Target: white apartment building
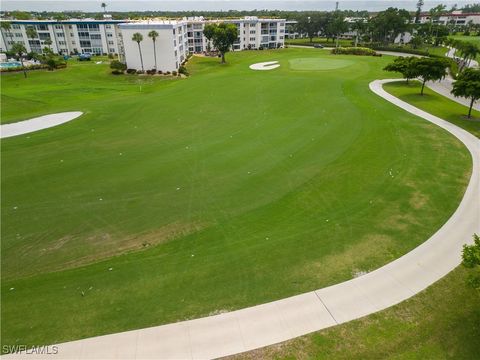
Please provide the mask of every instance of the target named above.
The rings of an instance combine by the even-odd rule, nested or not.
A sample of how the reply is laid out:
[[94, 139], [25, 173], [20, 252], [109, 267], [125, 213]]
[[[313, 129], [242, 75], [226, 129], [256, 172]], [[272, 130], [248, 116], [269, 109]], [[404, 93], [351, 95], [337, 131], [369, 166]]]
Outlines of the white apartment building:
[[[187, 23], [183, 21], [152, 21], [148, 22], [124, 23], [119, 25], [120, 35], [120, 60], [126, 63], [127, 68], [141, 70], [143, 61], [143, 70], [149, 70], [153, 69], [165, 71], [176, 71], [186, 58], [188, 51], [186, 34], [187, 30]], [[143, 40], [139, 44], [132, 39], [135, 33], [141, 33]], [[147, 35], [153, 30], [159, 34], [155, 41], [155, 47], [152, 39]]]
[[[432, 20], [436, 24], [447, 25], [464, 26], [468, 24], [480, 24], [480, 13], [463, 13], [459, 10], [447, 14], [443, 14], [437, 18]], [[420, 17], [420, 23], [428, 23], [431, 21], [431, 17], [429, 13], [423, 13]]]
[[188, 51], [194, 53], [199, 53], [207, 51], [207, 40], [203, 34], [203, 30], [206, 24], [211, 23], [221, 23], [219, 22], [231, 23], [237, 26], [238, 32], [238, 37], [233, 46], [233, 50], [260, 49], [271, 49], [283, 47], [285, 38], [286, 28], [286, 19], [265, 19], [251, 16], [247, 16], [241, 19], [206, 20], [202, 17], [188, 18], [183, 19], [187, 22], [187, 29]]
[[[63, 21], [45, 20], [16, 20], [8, 21], [11, 26], [10, 30], [1, 29], [0, 44], [0, 51], [6, 51], [10, 50], [13, 44], [17, 42], [23, 44], [28, 52], [42, 52], [43, 48], [47, 47], [45, 41], [49, 40], [53, 43], [49, 46], [53, 52], [61, 54], [87, 53], [98, 54], [119, 54], [118, 39], [119, 34], [118, 27], [119, 22], [124, 24], [125, 20], [115, 20], [107, 19], [103, 20], [85, 19], [78, 20], [72, 19]], [[27, 28], [33, 28], [36, 32], [36, 37], [30, 38], [27, 35]]]

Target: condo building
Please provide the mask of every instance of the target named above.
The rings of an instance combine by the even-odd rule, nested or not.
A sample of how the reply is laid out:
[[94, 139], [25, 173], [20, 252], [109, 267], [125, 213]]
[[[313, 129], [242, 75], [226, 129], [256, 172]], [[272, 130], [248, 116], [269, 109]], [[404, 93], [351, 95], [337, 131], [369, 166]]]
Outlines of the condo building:
[[[103, 20], [85, 19], [77, 20], [73, 19], [63, 21], [47, 20], [16, 20], [8, 21], [10, 24], [10, 29], [1, 28], [0, 47], [0, 51], [9, 51], [14, 43], [19, 43], [23, 44], [28, 52], [42, 52], [45, 47], [49, 47], [53, 52], [66, 55], [78, 53], [105, 54], [119, 54], [118, 39], [118, 24], [126, 21], [107, 19]], [[29, 28], [36, 30], [33, 37], [27, 35]], [[51, 40], [51, 45], [46, 44], [47, 40]]]
[[[176, 71], [186, 58], [188, 51], [186, 34], [187, 30], [187, 23], [183, 21], [170, 21], [153, 21], [147, 22], [125, 23], [119, 25], [120, 35], [120, 60], [126, 64], [128, 68], [148, 70], [154, 69], [165, 71]], [[140, 33], [144, 39], [139, 42], [132, 40], [134, 33]], [[149, 35], [150, 31], [155, 31], [158, 35], [154, 41]]]

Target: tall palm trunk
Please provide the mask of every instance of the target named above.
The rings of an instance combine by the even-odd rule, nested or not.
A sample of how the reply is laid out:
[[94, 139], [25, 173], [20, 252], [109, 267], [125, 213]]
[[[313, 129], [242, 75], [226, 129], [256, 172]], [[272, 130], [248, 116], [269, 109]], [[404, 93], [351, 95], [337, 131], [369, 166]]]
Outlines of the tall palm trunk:
[[24, 65], [22, 56], [20, 56], [20, 60], [22, 68], [24, 74], [24, 78], [27, 78], [27, 74], [26, 69]]
[[139, 52], [141, 63], [142, 71], [144, 71], [143, 59], [142, 54], [140, 43], [141, 42], [137, 42], [138, 46]]
[[155, 70], [157, 71], [158, 70], [157, 67], [156, 49], [156, 43], [155, 38], [153, 41], [154, 55]]

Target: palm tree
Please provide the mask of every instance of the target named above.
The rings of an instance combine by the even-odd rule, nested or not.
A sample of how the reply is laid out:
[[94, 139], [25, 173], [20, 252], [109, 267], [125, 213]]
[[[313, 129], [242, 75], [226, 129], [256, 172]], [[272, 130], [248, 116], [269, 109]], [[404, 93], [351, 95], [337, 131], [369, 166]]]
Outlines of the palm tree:
[[105, 14], [106, 10], [107, 4], [102, 2], [101, 5], [102, 9], [103, 8]]
[[149, 37], [152, 39], [153, 43], [154, 54], [155, 70], [157, 70], [157, 66], [156, 51], [156, 38], [160, 35], [154, 30], [153, 30], [148, 33], [148, 37]]
[[[37, 31], [32, 27], [28, 27], [26, 30], [26, 34], [29, 39], [33, 39], [38, 37]], [[31, 46], [30, 47], [31, 49]]]
[[141, 48], [140, 43], [142, 40], [143, 42], [143, 37], [141, 33], [134, 33], [132, 39], [133, 41], [137, 42], [141, 63], [142, 71], [144, 71], [143, 61]]
[[51, 50], [52, 40], [50, 39], [48, 39], [44, 41], [44, 44], [48, 46], [49, 50]]
[[19, 59], [20, 60], [24, 75], [25, 78], [27, 78], [27, 74], [26, 69], [23, 62], [23, 57], [26, 53], [26, 49], [24, 45], [20, 43], [15, 43], [12, 45], [12, 49], [11, 49]]
[[[11, 32], [11, 23], [7, 21], [3, 22], [1, 22], [0, 25], [1, 29], [5, 31], [8, 35], [10, 38], [11, 43], [13, 46], [13, 36]], [[5, 40], [6, 50], [8, 50], [7, 42]], [[2, 35], [3, 37], [3, 33], [2, 31]]]

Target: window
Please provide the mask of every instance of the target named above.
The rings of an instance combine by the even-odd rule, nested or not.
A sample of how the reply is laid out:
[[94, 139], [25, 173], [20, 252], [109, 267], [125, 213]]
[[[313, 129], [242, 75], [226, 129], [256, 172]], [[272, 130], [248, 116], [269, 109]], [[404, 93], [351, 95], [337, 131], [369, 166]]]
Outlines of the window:
[[73, 37], [74, 37], [74, 33], [70, 33], [70, 36]]
[[40, 40], [50, 40], [50, 34], [48, 33], [38, 33], [38, 36]]
[[77, 29], [88, 30], [88, 25], [86, 24], [77, 24]]
[[177, 57], [177, 50], [174, 51], [174, 56]]
[[253, 42], [255, 41], [255, 37], [250, 37], [250, 39], [249, 40]]
[[62, 25], [55, 25], [55, 29], [62, 29]]
[[15, 33], [15, 37], [19, 37], [19, 38], [23, 37], [22, 33]]
[[176, 33], [174, 28], [173, 31], [173, 35], [177, 34]]
[[89, 33], [87, 32], [79, 32], [78, 35], [80, 37], [88, 38], [89, 37]]
[[174, 48], [176, 45], [176, 40], [174, 40]]
[[59, 37], [64, 38], [64, 33], [56, 33], [56, 36]]
[[114, 45], [114, 41], [108, 41], [109, 46], [110, 45]]
[[39, 24], [41, 25], [36, 25], [37, 30], [44, 30], [42, 31], [48, 30], [48, 25], [44, 24]]
[[21, 28], [20, 25], [17, 24], [13, 24], [12, 27], [14, 29], [20, 29]]
[[254, 34], [257, 32], [254, 30], [250, 30], [250, 34]]
[[66, 42], [64, 41], [59, 41], [59, 45], [66, 45]]
[[115, 49], [113, 48], [109, 48], [109, 52], [111, 53], [115, 53]]
[[113, 37], [113, 34], [111, 33], [107, 33], [107, 37]]
[[97, 40], [101, 39], [101, 35], [99, 34], [91, 34], [90, 37], [92, 40]]
[[91, 47], [91, 42], [89, 41], [85, 41], [81, 40], [80, 42], [80, 46], [83, 47]]
[[75, 45], [76, 44], [75, 41], [70, 42], [73, 44], [71, 45]]
[[106, 29], [111, 29], [111, 25], [108, 24], [106, 25], [105, 26]]

